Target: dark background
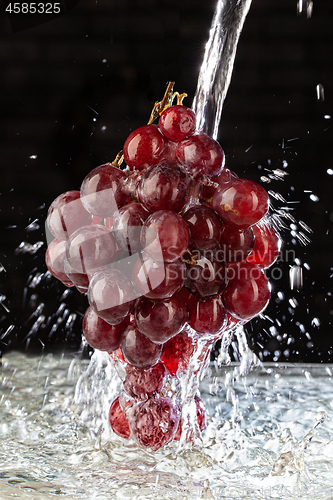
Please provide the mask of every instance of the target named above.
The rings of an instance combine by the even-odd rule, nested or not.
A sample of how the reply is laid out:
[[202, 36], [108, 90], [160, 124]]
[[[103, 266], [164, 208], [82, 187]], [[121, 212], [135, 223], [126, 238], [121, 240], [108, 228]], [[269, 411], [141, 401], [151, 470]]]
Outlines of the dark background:
[[[81, 319], [87, 306], [86, 299], [47, 276], [44, 261], [45, 246], [19, 248], [20, 243], [45, 242], [44, 223], [49, 204], [63, 191], [79, 188], [82, 180], [91, 169], [114, 158], [130, 131], [147, 122], [153, 103], [162, 98], [167, 81], [176, 80], [176, 90], [189, 93], [184, 104], [191, 105], [216, 0], [97, 0], [61, 1], [61, 15], [46, 19], [5, 14], [6, 3], [0, 0], [0, 166], [1, 170], [0, 205], [1, 240], [0, 251], [0, 350], [23, 349], [29, 352], [46, 350], [79, 350]], [[282, 194], [287, 203], [272, 199], [274, 207], [289, 206], [296, 221], [302, 221], [314, 231], [309, 234], [296, 224], [312, 241], [303, 247], [288, 229], [283, 232], [284, 244], [282, 258], [287, 250], [294, 250], [297, 261], [280, 262], [281, 278], [272, 280], [273, 297], [266, 313], [268, 317], [254, 320], [247, 328], [250, 345], [265, 360], [324, 362], [333, 361], [331, 262], [333, 209], [332, 204], [333, 171], [332, 138], [333, 100], [333, 0], [314, 0], [312, 18], [297, 14], [297, 0], [253, 0], [239, 44], [233, 76], [223, 111], [219, 140], [226, 153], [227, 166], [242, 176], [258, 181], [276, 168], [289, 173], [284, 182], [273, 180], [264, 187]], [[289, 284], [289, 268], [296, 263], [303, 269], [303, 289], [291, 290]], [[316, 87], [323, 85], [324, 98], [318, 99]]]

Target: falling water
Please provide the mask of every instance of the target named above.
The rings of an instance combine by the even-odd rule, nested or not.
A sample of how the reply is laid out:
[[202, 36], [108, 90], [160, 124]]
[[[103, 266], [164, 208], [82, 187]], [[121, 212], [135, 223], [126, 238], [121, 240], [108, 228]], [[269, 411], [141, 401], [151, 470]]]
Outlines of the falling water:
[[192, 107], [196, 114], [198, 127], [209, 135], [216, 139], [218, 135], [218, 130], [221, 118], [223, 104], [230, 83], [238, 41], [240, 36], [245, 19], [251, 4], [251, 0], [218, 0], [217, 6], [213, 20], [208, 41], [206, 45], [203, 62], [199, 74], [197, 87]]

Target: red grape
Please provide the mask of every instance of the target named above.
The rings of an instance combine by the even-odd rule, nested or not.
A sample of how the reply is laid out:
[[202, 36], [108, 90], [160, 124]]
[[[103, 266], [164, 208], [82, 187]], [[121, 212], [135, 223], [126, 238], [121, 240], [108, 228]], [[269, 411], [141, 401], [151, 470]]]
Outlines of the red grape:
[[87, 293], [89, 285], [89, 276], [85, 273], [80, 273], [73, 269], [73, 268], [69, 263], [67, 259], [65, 257], [64, 264], [64, 270], [66, 274], [71, 281], [80, 292], [81, 293]]
[[141, 170], [159, 163], [162, 159], [164, 151], [167, 141], [161, 133], [156, 125], [153, 124], [149, 125], [145, 125], [133, 131], [127, 138], [124, 144], [124, 148], [123, 148], [125, 163], [132, 169]]
[[225, 287], [225, 270], [224, 263], [214, 259], [214, 254], [210, 255], [208, 251], [203, 254], [203, 256], [197, 259], [195, 265], [188, 264], [186, 285], [191, 291], [193, 293], [204, 299], [221, 293]]
[[253, 228], [254, 226], [243, 229], [239, 229], [235, 227], [226, 224], [224, 225], [220, 239], [220, 244], [223, 257], [226, 263], [239, 262], [246, 259], [251, 252], [254, 246], [255, 242]]
[[167, 108], [161, 115], [159, 121], [159, 127], [164, 136], [168, 139], [172, 141], [178, 142], [188, 137], [194, 133], [196, 126], [196, 117], [193, 111], [189, 108], [185, 106], [181, 105], [177, 105]]
[[225, 329], [227, 322], [227, 315], [220, 297], [215, 297], [204, 300], [198, 299], [195, 295], [191, 295], [188, 301], [189, 317], [189, 325], [197, 332], [201, 334], [215, 334]]
[[183, 216], [190, 230], [190, 246], [202, 251], [215, 248], [218, 245], [222, 229], [222, 221], [214, 211], [209, 208], [202, 205], [196, 205], [185, 212]]
[[194, 344], [192, 340], [184, 330], [178, 334], [165, 343], [163, 347], [163, 351], [161, 356], [161, 360], [171, 375], [176, 375], [178, 370], [182, 371], [187, 369], [189, 362], [194, 351]]
[[200, 198], [206, 201], [211, 200], [215, 192], [218, 188], [225, 187], [226, 183], [227, 183], [234, 179], [239, 177], [232, 171], [225, 167], [224, 167], [220, 174], [212, 179], [205, 178], [200, 191]]
[[45, 262], [48, 269], [52, 275], [63, 283], [67, 286], [73, 286], [71, 279], [67, 275], [65, 271], [64, 266], [66, 259], [66, 241], [55, 238], [50, 243], [47, 248], [45, 256]]
[[215, 177], [221, 172], [224, 162], [224, 153], [219, 143], [203, 132], [192, 136], [178, 143], [176, 151], [176, 156], [181, 164], [185, 165], [190, 176], [195, 179], [205, 176], [210, 177]]
[[213, 199], [213, 207], [223, 221], [240, 229], [246, 228], [256, 223], [267, 213], [269, 206], [269, 200], [268, 195], [264, 188], [253, 181], [246, 179], [234, 179], [227, 184], [215, 192]]
[[150, 368], [156, 364], [159, 360], [162, 352], [162, 345], [154, 343], [138, 330], [134, 323], [131, 323], [124, 332], [121, 343], [121, 350], [125, 360], [136, 368], [145, 369]]
[[250, 320], [264, 310], [270, 299], [270, 285], [268, 280], [263, 271], [257, 265], [244, 261], [243, 262], [231, 264], [228, 268], [228, 285], [224, 293], [223, 298], [224, 304], [229, 313], [235, 318], [242, 321]]
[[172, 211], [165, 211], [161, 210], [150, 215], [143, 225], [141, 233], [141, 243], [146, 252], [154, 259], [158, 261], [163, 261], [172, 262], [183, 256], [187, 249], [189, 244], [189, 230], [187, 225], [183, 218], [178, 214]]
[[176, 294], [171, 299], [155, 302], [143, 296], [138, 302], [135, 309], [135, 319], [136, 325], [140, 332], [147, 336], [152, 341], [158, 343], [164, 343], [182, 330], [187, 320], [188, 314], [186, 304], [182, 302]]
[[145, 172], [141, 179], [138, 190], [140, 200], [143, 204], [151, 213], [160, 210], [171, 210], [176, 212], [180, 212], [186, 203], [189, 197], [189, 190], [190, 180], [186, 171], [179, 165], [170, 165], [166, 163], [161, 163], [152, 167]]
[[80, 193], [82, 203], [86, 210], [94, 215], [102, 218], [111, 216], [116, 212], [118, 208], [128, 203], [130, 199], [128, 195], [125, 191], [125, 184], [126, 176], [123, 171], [109, 163], [99, 166], [94, 169], [86, 176], [81, 185]]
[[281, 240], [278, 234], [272, 227], [267, 224], [260, 224], [261, 225], [257, 225], [251, 226], [254, 232], [255, 238], [254, 247], [251, 253], [247, 256], [247, 261], [255, 264], [261, 268], [268, 268], [276, 261], [279, 256], [281, 245]]
[[100, 268], [109, 264], [116, 250], [116, 246], [111, 231], [106, 227], [99, 225], [92, 225], [90, 226], [83, 226], [72, 234], [67, 243], [66, 252], [66, 256], [69, 263], [72, 268], [79, 273], [90, 274]]
[[128, 420], [123, 410], [120, 405], [119, 400], [119, 395], [111, 405], [109, 412], [109, 420], [112, 430], [118, 435], [126, 439], [130, 437], [130, 430]]
[[179, 425], [180, 415], [179, 411], [170, 398], [154, 396], [144, 402], [134, 405], [129, 412], [129, 422], [131, 433], [131, 437], [141, 446], [145, 448], [149, 448], [155, 451], [172, 441]]
[[[119, 247], [127, 251], [130, 255], [139, 251], [142, 247], [140, 241], [140, 235], [142, 226], [144, 222], [150, 214], [141, 203], [131, 203], [119, 209], [118, 213], [115, 214], [112, 227], [112, 233]], [[110, 227], [110, 222], [106, 218], [106, 226]]]
[[135, 302], [134, 297], [135, 297], [132, 285], [125, 275], [116, 269], [103, 269], [94, 274], [90, 282], [88, 293], [88, 300], [91, 307], [97, 315], [109, 323], [113, 325], [119, 324], [133, 309]]
[[81, 202], [79, 191], [69, 191], [60, 195], [53, 201], [48, 210], [47, 219], [47, 224], [52, 235], [61, 240], [67, 240], [72, 233], [84, 225], [89, 225], [92, 221], [92, 216], [84, 207]]
[[88, 307], [83, 318], [82, 327], [83, 333], [89, 345], [95, 349], [102, 351], [112, 352], [120, 346], [121, 337], [130, 322], [129, 317], [127, 317], [120, 323], [116, 325], [111, 325], [98, 316], [92, 309], [91, 307]]
[[138, 294], [143, 295], [153, 300], [163, 300], [171, 297], [183, 287], [186, 275], [186, 264], [180, 260], [170, 263], [156, 262], [150, 256], [142, 255], [133, 268], [132, 279], [133, 284]]
[[166, 372], [164, 365], [162, 363], [158, 363], [149, 369], [140, 369], [127, 365], [126, 368], [126, 377], [123, 383], [123, 389], [133, 398], [145, 399], [155, 393], [159, 393], [162, 389], [164, 384]]

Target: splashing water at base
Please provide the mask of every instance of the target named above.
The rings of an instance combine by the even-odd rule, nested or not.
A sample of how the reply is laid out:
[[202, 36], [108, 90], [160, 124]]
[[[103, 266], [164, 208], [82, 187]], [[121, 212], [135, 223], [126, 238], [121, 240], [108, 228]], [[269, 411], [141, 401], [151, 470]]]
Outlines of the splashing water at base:
[[[112, 399], [117, 390], [114, 373], [107, 356], [99, 353], [92, 363], [59, 356], [28, 357], [18, 353], [7, 354], [3, 361], [0, 403], [2, 416], [0, 425], [1, 457], [0, 487], [2, 500], [15, 497], [31, 500], [45, 500], [59, 494], [69, 499], [87, 499], [132, 498], [149, 500], [155, 498], [169, 499], [212, 498], [245, 499], [277, 498], [330, 499], [333, 491], [333, 432], [332, 367], [320, 365], [310, 366], [266, 365], [244, 378], [235, 375], [240, 366], [234, 364], [217, 372], [211, 367], [212, 375], [200, 383], [201, 395], [209, 413], [207, 428], [203, 435], [203, 443], [188, 450], [175, 443], [155, 453], [140, 450], [130, 441], [124, 441], [109, 430], [103, 406], [106, 399]], [[97, 380], [95, 373], [104, 373], [104, 378]], [[235, 419], [235, 400], [237, 400], [237, 419]], [[228, 398], [232, 386], [233, 398]]]

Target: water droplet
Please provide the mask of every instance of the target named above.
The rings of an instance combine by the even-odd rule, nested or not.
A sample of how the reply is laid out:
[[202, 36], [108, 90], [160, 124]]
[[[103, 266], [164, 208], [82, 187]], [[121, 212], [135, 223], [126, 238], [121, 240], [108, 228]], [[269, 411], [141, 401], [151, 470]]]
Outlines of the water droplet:
[[300, 290], [303, 286], [303, 279], [302, 268], [296, 265], [295, 265], [290, 268], [289, 273], [290, 286], [291, 290], [295, 290], [293, 289]]
[[31, 159], [37, 159], [37, 155], [32, 155], [28, 157]]
[[298, 303], [296, 299], [295, 298], [291, 298], [290, 297], [289, 302], [292, 307], [293, 308], [295, 309], [298, 305]]
[[39, 229], [40, 228], [40, 224], [39, 226], [38, 221], [40, 220], [36, 219], [32, 222], [27, 226], [26, 226], [25, 230], [28, 232], [34, 231]]
[[0, 303], [3, 308], [4, 308], [7, 313], [9, 313], [10, 312], [8, 308], [7, 308], [3, 302], [4, 302], [5, 299], [6, 301], [6, 296], [4, 295], [0, 295]]
[[323, 101], [325, 100], [324, 91], [324, 86], [322, 84], [318, 84], [316, 87], [317, 99]]
[[315, 327], [319, 327], [321, 323], [320, 322], [319, 318], [316, 318], [316, 317], [312, 319], [311, 324], [311, 325]]
[[319, 197], [313, 194], [311, 194], [310, 197], [311, 200], [315, 202], [318, 202], [319, 201]]
[[328, 170], [327, 168], [327, 172], [329, 175], [333, 175], [333, 169], [329, 168]]
[[19, 246], [15, 249], [15, 253], [17, 254], [22, 253], [28, 253], [32, 255], [36, 253], [44, 244], [44, 242], [43, 241], [39, 241], [33, 244], [32, 244], [22, 241]]
[[15, 327], [14, 325], [10, 325], [4, 333], [0, 336], [0, 340], [3, 340]]
[[304, 222], [301, 220], [300, 219], [299, 224], [302, 228], [303, 229], [309, 233], [312, 233], [313, 232], [311, 228]]

